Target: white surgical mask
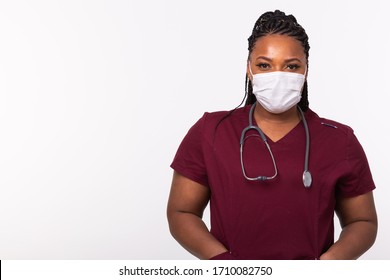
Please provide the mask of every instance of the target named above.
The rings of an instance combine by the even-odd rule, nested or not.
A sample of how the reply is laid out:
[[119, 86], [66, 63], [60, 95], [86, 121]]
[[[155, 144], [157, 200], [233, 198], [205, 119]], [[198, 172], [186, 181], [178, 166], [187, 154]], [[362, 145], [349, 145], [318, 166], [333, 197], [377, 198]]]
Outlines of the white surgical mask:
[[285, 112], [297, 104], [301, 98], [301, 93], [305, 80], [305, 75], [296, 73], [278, 71], [258, 74], [253, 75], [249, 65], [250, 72], [252, 76], [252, 83], [253, 93], [256, 97], [257, 101], [268, 111], [276, 114]]

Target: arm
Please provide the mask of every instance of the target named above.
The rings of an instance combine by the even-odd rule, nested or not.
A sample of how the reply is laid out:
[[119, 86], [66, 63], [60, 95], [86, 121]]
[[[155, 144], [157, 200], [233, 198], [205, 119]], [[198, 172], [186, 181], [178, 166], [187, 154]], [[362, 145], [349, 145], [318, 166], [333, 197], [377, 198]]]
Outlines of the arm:
[[203, 212], [209, 200], [210, 192], [208, 188], [189, 179], [175, 172], [174, 172], [170, 194], [168, 202], [167, 212], [168, 222], [172, 236], [187, 250], [192, 254], [201, 259], [207, 259], [227, 251], [227, 249], [211, 234], [202, 220]]
[[336, 213], [340, 221], [342, 229], [339, 239], [330, 247], [328, 251], [323, 254], [319, 259], [357, 259], [372, 246], [376, 238], [377, 228], [377, 218], [373, 196], [372, 192], [370, 192], [359, 196], [350, 198], [338, 198], [336, 206]]

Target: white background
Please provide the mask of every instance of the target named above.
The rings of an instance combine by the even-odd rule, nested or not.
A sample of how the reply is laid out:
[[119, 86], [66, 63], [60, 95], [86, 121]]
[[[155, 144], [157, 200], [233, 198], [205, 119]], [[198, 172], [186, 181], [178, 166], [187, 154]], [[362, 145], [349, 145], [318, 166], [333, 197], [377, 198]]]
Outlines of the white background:
[[205, 112], [235, 108], [243, 97], [248, 37], [257, 18], [265, 11], [279, 9], [294, 15], [305, 28], [310, 38], [309, 96], [311, 108], [320, 115], [352, 126], [367, 154], [377, 187], [375, 194], [380, 225], [376, 244], [362, 259], [390, 259], [389, 179], [388, 172], [390, 155], [388, 137], [390, 43], [388, 32], [388, 16], [385, 1], [288, 1], [181, 1], [69, 0], [65, 1], [35, 0], [0, 1], [0, 259], [193, 259], [169, 234], [165, 213], [172, 172], [169, 166], [180, 142], [191, 125]]

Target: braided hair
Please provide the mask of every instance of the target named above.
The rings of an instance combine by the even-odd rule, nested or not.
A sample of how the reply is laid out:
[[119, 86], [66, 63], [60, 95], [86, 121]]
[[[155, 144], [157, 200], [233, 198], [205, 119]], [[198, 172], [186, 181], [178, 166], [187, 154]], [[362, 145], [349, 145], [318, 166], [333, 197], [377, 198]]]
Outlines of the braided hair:
[[[258, 39], [264, 36], [274, 34], [287, 35], [292, 37], [301, 42], [307, 61], [309, 57], [309, 51], [310, 47], [308, 41], [308, 37], [304, 29], [297, 21], [293, 15], [287, 15], [279, 10], [275, 10], [274, 12], [267, 12], [261, 15], [255, 24], [251, 35], [248, 39], [248, 50], [250, 55]], [[256, 98], [253, 92], [252, 84], [247, 74], [246, 73], [245, 86], [245, 105], [249, 105], [256, 102]], [[306, 80], [303, 86], [301, 101], [298, 104], [303, 111], [307, 110], [309, 105], [307, 81]]]

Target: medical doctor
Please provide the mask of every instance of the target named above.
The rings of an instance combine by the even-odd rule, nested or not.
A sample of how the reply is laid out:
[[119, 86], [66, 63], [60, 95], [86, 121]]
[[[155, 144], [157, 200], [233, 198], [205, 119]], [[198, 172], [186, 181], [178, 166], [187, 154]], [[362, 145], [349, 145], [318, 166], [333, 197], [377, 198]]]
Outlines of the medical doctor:
[[[181, 144], [171, 165], [174, 171], [167, 212], [171, 234], [185, 249], [200, 259], [357, 259], [373, 245], [377, 231], [377, 219], [373, 195], [375, 186], [365, 154], [351, 128], [343, 124], [320, 117], [309, 108], [307, 80], [309, 51], [308, 37], [303, 27], [297, 23], [295, 17], [278, 11], [264, 13], [257, 21], [249, 38], [245, 106], [226, 112], [205, 113], [188, 132]], [[342, 229], [340, 236], [334, 240], [334, 212], [338, 216]], [[211, 225], [209, 230], [202, 219], [204, 210], [209, 201]]]

